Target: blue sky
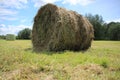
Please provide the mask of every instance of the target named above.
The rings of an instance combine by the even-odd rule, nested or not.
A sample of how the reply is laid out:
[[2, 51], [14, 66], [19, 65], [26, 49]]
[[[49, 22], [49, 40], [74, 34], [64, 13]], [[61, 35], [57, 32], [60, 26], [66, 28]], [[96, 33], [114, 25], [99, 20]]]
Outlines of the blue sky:
[[120, 4], [120, 0], [0, 0], [0, 35], [10, 34], [14, 34], [17, 35], [17, 33], [21, 30], [25, 28], [31, 28], [32, 30], [33, 20], [33, 19], [36, 14], [38, 10], [41, 6], [46, 4], [48, 3], [52, 3], [57, 5], [58, 6], [63, 7], [69, 10], [73, 10], [83, 15], [87, 14], [85, 13], [90, 13], [94, 15], [97, 14], [101, 15], [102, 16], [104, 21], [108, 23], [112, 21], [116, 22], [120, 22], [120, 10], [119, 8]]

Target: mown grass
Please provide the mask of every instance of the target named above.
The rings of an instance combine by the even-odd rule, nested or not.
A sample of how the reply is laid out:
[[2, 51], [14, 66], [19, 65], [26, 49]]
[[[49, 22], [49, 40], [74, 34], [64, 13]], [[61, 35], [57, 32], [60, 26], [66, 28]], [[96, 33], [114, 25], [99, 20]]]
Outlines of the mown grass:
[[85, 51], [75, 52], [71, 51], [57, 52], [44, 52], [36, 53], [32, 51], [32, 45], [30, 40], [22, 40], [10, 41], [0, 40], [0, 79], [3, 80], [120, 80], [120, 41], [93, 41], [92, 47], [89, 50]]

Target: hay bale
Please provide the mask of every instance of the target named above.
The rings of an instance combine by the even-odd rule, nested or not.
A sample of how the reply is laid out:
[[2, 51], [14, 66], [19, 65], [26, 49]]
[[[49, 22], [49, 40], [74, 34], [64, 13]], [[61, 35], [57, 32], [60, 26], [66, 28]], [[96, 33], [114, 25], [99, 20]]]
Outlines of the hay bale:
[[14, 41], [16, 38], [17, 37], [13, 34], [7, 34], [6, 36], [6, 40], [10, 41]]
[[69, 11], [63, 8], [58, 7], [55, 5], [51, 4], [47, 4], [43, 6], [42, 6], [35, 17], [34, 20], [33, 28], [32, 33], [32, 37], [33, 49], [36, 51], [58, 51], [71, 50], [75, 51], [84, 50], [88, 49], [91, 45], [91, 42], [94, 36], [94, 32], [93, 27], [88, 20], [81, 15], [73, 11]]

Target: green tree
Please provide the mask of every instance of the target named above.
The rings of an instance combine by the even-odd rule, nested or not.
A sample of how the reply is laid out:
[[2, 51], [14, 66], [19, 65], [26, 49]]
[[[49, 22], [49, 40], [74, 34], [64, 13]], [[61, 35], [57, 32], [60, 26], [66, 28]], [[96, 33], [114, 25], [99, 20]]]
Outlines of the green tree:
[[109, 28], [107, 23], [104, 23], [103, 27], [104, 25], [104, 38], [105, 40], [109, 40], [108, 30]]
[[120, 23], [118, 22], [114, 23], [116, 22], [112, 22], [107, 25], [108, 29], [107, 34], [110, 40], [120, 40]]
[[15, 40], [16, 38], [14, 34], [7, 34], [6, 36], [6, 40]]
[[4, 35], [0, 35], [0, 39], [6, 39], [6, 36]]
[[85, 16], [90, 22], [93, 26], [94, 28], [94, 32], [95, 40], [97, 40], [104, 39], [105, 35], [104, 36], [105, 31], [104, 22], [102, 16], [95, 14], [97, 15], [87, 14]]
[[31, 30], [32, 29], [26, 28], [20, 31], [19, 32], [17, 38], [20, 39], [30, 39], [31, 37]]

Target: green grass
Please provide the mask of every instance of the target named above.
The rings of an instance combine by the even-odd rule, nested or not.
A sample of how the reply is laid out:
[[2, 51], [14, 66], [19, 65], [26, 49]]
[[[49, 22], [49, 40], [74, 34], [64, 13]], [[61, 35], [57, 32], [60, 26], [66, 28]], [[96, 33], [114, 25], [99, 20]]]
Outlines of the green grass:
[[36, 53], [32, 51], [32, 45], [30, 40], [22, 40], [10, 41], [0, 40], [0, 80], [120, 80], [120, 41], [93, 41], [92, 47], [88, 50], [83, 52], [84, 51], [78, 52], [69, 51], [59, 52], [44, 52]]

